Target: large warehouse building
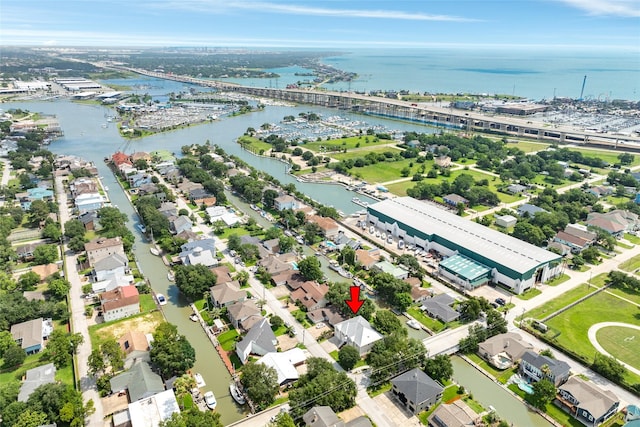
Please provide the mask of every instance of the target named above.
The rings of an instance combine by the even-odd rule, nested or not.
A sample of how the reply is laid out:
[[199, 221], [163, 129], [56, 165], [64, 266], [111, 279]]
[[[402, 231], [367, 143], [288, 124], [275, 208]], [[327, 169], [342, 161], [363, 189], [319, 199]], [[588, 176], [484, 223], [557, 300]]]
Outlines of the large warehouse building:
[[508, 287], [515, 293], [519, 294], [530, 288], [537, 282], [545, 282], [561, 273], [561, 256], [472, 221], [467, 220], [450, 212], [410, 197], [400, 197], [376, 203], [367, 207], [367, 223], [403, 241], [408, 245], [412, 244], [424, 250], [434, 250], [446, 257], [439, 265], [439, 273], [466, 289], [472, 289], [488, 282], [499, 283]]

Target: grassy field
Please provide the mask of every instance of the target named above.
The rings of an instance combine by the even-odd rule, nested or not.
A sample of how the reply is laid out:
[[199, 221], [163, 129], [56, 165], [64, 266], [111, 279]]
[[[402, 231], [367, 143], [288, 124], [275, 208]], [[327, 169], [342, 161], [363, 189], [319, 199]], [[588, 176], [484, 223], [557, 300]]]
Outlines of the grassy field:
[[444, 323], [436, 319], [429, 317], [424, 314], [416, 307], [411, 307], [406, 311], [413, 317], [422, 324], [430, 330], [434, 332], [438, 332], [445, 328]]
[[[588, 360], [592, 360], [596, 350], [588, 339], [587, 331], [594, 323], [613, 321], [636, 325], [640, 325], [640, 321], [637, 315], [639, 309], [634, 305], [606, 293], [599, 293], [546, 322], [550, 328], [561, 331], [560, 335], [555, 338], [557, 344], [574, 352], [584, 357]], [[640, 377], [627, 372], [626, 378], [628, 382], [632, 384], [640, 382]]]
[[218, 336], [218, 340], [223, 350], [227, 351], [231, 351], [235, 349], [236, 339], [239, 335], [238, 331], [235, 329], [231, 329], [223, 333]]
[[570, 276], [566, 274], [562, 274], [562, 275], [556, 277], [546, 283], [547, 285], [552, 286], [556, 286], [565, 282], [570, 279]]
[[310, 142], [299, 146], [304, 150], [309, 150], [315, 152], [323, 152], [339, 151], [346, 148], [348, 150], [362, 147], [389, 144], [396, 144], [391, 140], [381, 140], [375, 141], [376, 137], [372, 136], [363, 135], [361, 136], [356, 136], [352, 137], [335, 139], [326, 141], [320, 141]]
[[624, 238], [630, 242], [634, 244], [640, 244], [640, 237], [634, 235], [629, 233], [625, 233]]
[[550, 145], [550, 144], [541, 143], [528, 141], [520, 141], [516, 143], [511, 143], [511, 142], [506, 145], [508, 147], [515, 147], [521, 150], [526, 153], [530, 153], [540, 151], [546, 150]]
[[596, 334], [596, 338], [605, 350], [618, 359], [634, 367], [640, 367], [640, 330], [625, 327], [611, 326], [600, 329]]
[[406, 159], [399, 161], [383, 162], [358, 168], [356, 166], [350, 170], [352, 174], [359, 176], [370, 183], [382, 183], [403, 178], [404, 178], [401, 174], [402, 169], [409, 167], [409, 163], [413, 163], [409, 177], [416, 173], [420, 165], [413, 159]]
[[[353, 150], [346, 153], [338, 153], [330, 154], [331, 158], [341, 161], [343, 160], [361, 158], [365, 156], [370, 153], [381, 154], [387, 152], [391, 152], [395, 154], [402, 151], [398, 149], [393, 147], [370, 147], [361, 147]], [[427, 164], [427, 168], [430, 168], [434, 161], [429, 162], [424, 162]]]
[[627, 299], [636, 303], [636, 304], [640, 304], [640, 293], [629, 289], [624, 288], [620, 288], [610, 287], [607, 291], [611, 293]]
[[[588, 157], [597, 157], [611, 164], [614, 164], [619, 162], [618, 156], [625, 151], [623, 150], [617, 151], [595, 150], [588, 149], [582, 148], [573, 148], [573, 147], [569, 150], [579, 152]], [[634, 154], [634, 160], [630, 166], [635, 166], [640, 165], [640, 156]]]
[[516, 295], [516, 297], [522, 300], [528, 300], [534, 298], [534, 297], [539, 295], [543, 292], [536, 288], [530, 288], [522, 294]]
[[271, 149], [272, 145], [268, 143], [262, 141], [257, 138], [251, 137], [245, 135], [237, 139], [239, 143], [249, 150], [253, 152], [260, 153], [260, 151], [266, 151]]
[[588, 287], [585, 285], [580, 285], [573, 289], [566, 292], [560, 296], [549, 301], [543, 305], [535, 308], [525, 314], [525, 317], [540, 319], [566, 306], [584, 296], [594, 291], [593, 288]]
[[629, 272], [633, 272], [639, 268], [640, 268], [640, 255], [638, 255], [620, 264], [619, 267], [622, 270]]

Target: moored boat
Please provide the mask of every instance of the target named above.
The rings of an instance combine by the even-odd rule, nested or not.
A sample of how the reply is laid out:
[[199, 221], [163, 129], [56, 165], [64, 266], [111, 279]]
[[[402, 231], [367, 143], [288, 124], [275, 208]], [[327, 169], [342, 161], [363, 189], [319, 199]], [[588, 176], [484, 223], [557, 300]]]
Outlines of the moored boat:
[[198, 316], [194, 313], [192, 314], [191, 314], [189, 318], [190, 318], [191, 321], [197, 322], [198, 320]]
[[229, 390], [232, 397], [238, 404], [243, 405], [246, 403], [246, 399], [240, 391], [236, 383], [232, 382], [231, 384], [230, 382]]
[[151, 248], [150, 246], [150, 251], [152, 255], [158, 256], [160, 253], [158, 249], [152, 246]]
[[156, 295], [156, 299], [157, 299], [159, 305], [166, 305], [167, 303], [166, 297], [162, 294], [161, 293], [157, 293]]
[[419, 330], [421, 329], [421, 325], [420, 324], [417, 320], [413, 319], [410, 319], [407, 323], [408, 326], [414, 329]]
[[206, 384], [201, 374], [200, 373], [196, 373], [193, 375], [197, 385], [200, 388], [204, 387]]

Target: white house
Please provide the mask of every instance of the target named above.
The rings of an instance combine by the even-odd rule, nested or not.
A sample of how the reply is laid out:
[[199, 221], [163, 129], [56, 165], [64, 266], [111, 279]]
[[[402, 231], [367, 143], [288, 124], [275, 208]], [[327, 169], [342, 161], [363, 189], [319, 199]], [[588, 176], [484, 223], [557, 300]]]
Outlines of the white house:
[[384, 337], [373, 329], [369, 322], [361, 316], [356, 316], [356, 317], [346, 320], [335, 325], [334, 330], [335, 335], [340, 342], [345, 345], [350, 345], [356, 348], [361, 356], [369, 352], [376, 341], [380, 340]]

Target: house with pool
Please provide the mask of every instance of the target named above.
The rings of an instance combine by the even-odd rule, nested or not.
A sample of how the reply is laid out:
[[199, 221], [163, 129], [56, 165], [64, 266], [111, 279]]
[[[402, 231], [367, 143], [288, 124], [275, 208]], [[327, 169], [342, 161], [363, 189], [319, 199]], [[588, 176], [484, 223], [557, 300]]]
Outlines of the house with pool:
[[510, 368], [521, 359], [524, 352], [533, 350], [533, 344], [524, 341], [518, 333], [508, 332], [491, 337], [478, 345], [478, 354], [490, 364], [496, 368], [502, 370]]

